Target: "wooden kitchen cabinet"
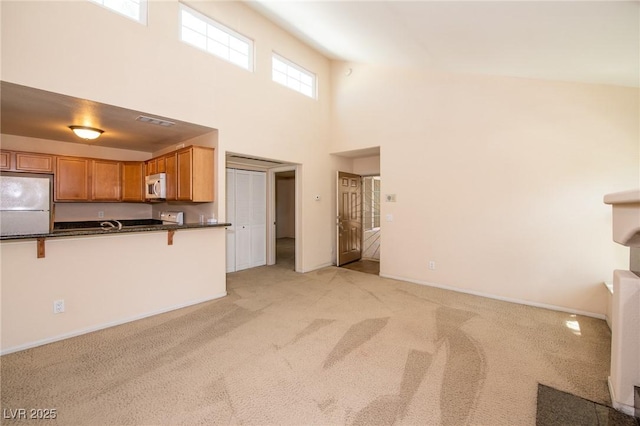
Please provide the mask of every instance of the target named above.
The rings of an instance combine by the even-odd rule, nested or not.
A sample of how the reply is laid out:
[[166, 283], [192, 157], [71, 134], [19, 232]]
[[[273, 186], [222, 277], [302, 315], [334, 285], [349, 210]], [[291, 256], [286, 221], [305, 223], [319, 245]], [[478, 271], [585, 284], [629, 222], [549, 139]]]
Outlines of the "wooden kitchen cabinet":
[[18, 171], [41, 173], [54, 173], [54, 155], [20, 152], [15, 152], [15, 169]]
[[89, 183], [90, 171], [89, 159], [77, 157], [71, 157], [57, 156], [56, 161], [55, 188], [54, 201], [90, 201], [90, 187]]
[[108, 160], [92, 159], [91, 162], [91, 201], [121, 201], [121, 162]]
[[0, 151], [0, 170], [10, 170], [11, 168], [11, 163], [12, 153], [8, 151]]
[[147, 176], [152, 175], [157, 173], [157, 158], [155, 158], [145, 162], [145, 176]]
[[45, 154], [25, 152], [1, 151], [0, 154], [0, 170], [7, 170], [20, 172], [43, 173], [54, 173], [54, 156], [49, 154]]
[[122, 162], [122, 201], [131, 202], [140, 202], [145, 201], [144, 185], [145, 185], [145, 162]]
[[177, 199], [182, 201], [203, 202], [212, 202], [214, 199], [214, 148], [191, 146], [177, 151]]
[[166, 173], [165, 157], [157, 157], [159, 158], [154, 158], [145, 162], [146, 176], [159, 173]]
[[177, 170], [177, 156], [176, 152], [173, 152], [164, 156], [164, 161], [166, 177], [166, 200], [177, 200], [177, 183], [178, 179]]

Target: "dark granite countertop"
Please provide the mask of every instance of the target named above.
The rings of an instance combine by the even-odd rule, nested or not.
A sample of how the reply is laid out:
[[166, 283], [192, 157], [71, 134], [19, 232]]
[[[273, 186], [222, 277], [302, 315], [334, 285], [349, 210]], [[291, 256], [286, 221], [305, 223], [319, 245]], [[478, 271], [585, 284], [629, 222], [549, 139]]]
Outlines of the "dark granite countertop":
[[78, 236], [112, 235], [125, 233], [142, 232], [148, 232], [170, 230], [177, 230], [200, 229], [232, 226], [230, 223], [202, 224], [198, 223], [189, 223], [181, 225], [171, 224], [163, 224], [162, 221], [152, 219], [132, 220], [119, 220], [123, 225], [122, 230], [117, 228], [105, 230], [100, 227], [100, 223], [108, 220], [107, 219], [100, 221], [60, 222], [55, 223], [52, 233], [42, 234], [16, 235], [0, 236], [0, 240], [19, 240], [43, 238], [73, 237]]

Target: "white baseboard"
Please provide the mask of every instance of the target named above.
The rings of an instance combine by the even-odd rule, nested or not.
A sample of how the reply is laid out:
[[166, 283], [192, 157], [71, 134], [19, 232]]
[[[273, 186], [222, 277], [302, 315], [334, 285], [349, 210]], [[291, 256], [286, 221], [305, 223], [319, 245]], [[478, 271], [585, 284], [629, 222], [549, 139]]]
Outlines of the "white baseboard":
[[614, 389], [611, 382], [611, 376], [609, 376], [607, 382], [612, 403], [614, 409], [615, 409], [631, 416], [635, 416], [635, 407], [622, 403], [618, 402], [615, 395]]
[[4, 355], [32, 348], [74, 337], [127, 323], [156, 315], [206, 302], [228, 296], [226, 291], [212, 297], [199, 300], [190, 301], [185, 303], [142, 314], [124, 319], [101, 324], [51, 337], [1, 350], [0, 355]]
[[557, 311], [586, 316], [605, 320], [605, 315], [603, 314], [573, 309], [566, 307], [542, 303], [519, 299], [504, 297], [491, 294], [444, 285], [418, 280], [410, 279], [402, 277], [384, 274], [380, 274], [380, 277], [402, 281], [453, 291], [460, 293], [469, 294], [507, 302], [547, 309]]

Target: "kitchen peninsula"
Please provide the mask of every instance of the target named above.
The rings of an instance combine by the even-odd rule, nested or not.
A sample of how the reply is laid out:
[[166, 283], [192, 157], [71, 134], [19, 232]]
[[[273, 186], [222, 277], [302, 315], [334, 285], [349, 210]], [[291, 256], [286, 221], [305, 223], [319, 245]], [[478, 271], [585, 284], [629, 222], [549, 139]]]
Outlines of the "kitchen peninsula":
[[[226, 281], [224, 263], [214, 260], [225, 256], [225, 223], [215, 224], [160, 225], [156, 228], [128, 229], [109, 231], [66, 231], [39, 236], [3, 238], [0, 245], [2, 253], [2, 316], [12, 319], [12, 327], [4, 329], [2, 335], [2, 353], [8, 353], [51, 342], [226, 296]], [[38, 238], [46, 238], [46, 256], [40, 259], [36, 256]], [[54, 313], [54, 303], [63, 300], [64, 313]], [[168, 234], [172, 241], [169, 245]]]
[[[55, 207], [52, 211], [52, 223], [48, 233], [5, 235], [0, 238], [2, 295], [1, 304], [3, 323], [11, 326], [2, 328], [0, 352], [6, 354], [219, 298], [226, 296], [225, 249], [225, 223], [208, 223], [209, 218], [217, 216], [215, 207], [221, 184], [215, 179], [213, 147], [181, 147], [174, 151], [160, 152], [159, 157], [165, 162], [135, 158], [137, 154], [118, 150], [113, 156], [109, 150], [87, 147], [74, 151], [74, 146], [51, 140], [45, 145], [54, 152], [34, 152], [41, 144], [27, 138], [4, 135], [1, 168], [15, 174], [22, 172], [47, 174], [53, 177], [52, 198]], [[172, 190], [165, 201], [148, 202], [143, 199], [144, 177], [152, 166], [159, 167], [165, 165]], [[184, 210], [185, 224], [167, 224], [159, 220], [161, 209]], [[43, 170], [34, 170], [34, 166], [25, 167], [24, 158], [41, 160]], [[57, 181], [71, 171], [80, 171], [81, 178]], [[100, 226], [114, 216], [123, 226]], [[109, 185], [101, 185], [101, 176], [115, 176]], [[77, 225], [83, 221], [94, 221], [95, 225], [85, 229]], [[59, 223], [76, 223], [69, 229], [60, 229]], [[69, 183], [80, 182], [78, 196]], [[206, 137], [192, 141], [214, 145]], [[98, 158], [103, 152], [111, 158]], [[118, 158], [120, 152], [124, 152], [125, 158]]]

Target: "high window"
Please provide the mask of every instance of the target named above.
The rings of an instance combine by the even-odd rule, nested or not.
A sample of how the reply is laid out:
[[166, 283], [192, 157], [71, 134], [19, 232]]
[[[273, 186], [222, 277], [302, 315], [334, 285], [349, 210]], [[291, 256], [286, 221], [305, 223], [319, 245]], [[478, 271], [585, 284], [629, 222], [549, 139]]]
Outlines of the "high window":
[[147, 0], [88, 0], [98, 4], [106, 8], [146, 25], [147, 19]]
[[194, 46], [234, 64], [249, 71], [253, 71], [253, 41], [231, 29], [196, 11], [182, 4], [180, 4], [180, 13], [181, 41]]
[[273, 53], [272, 60], [272, 75], [273, 81], [277, 82], [289, 88], [312, 98], [316, 99], [316, 77], [313, 73], [277, 54]]

